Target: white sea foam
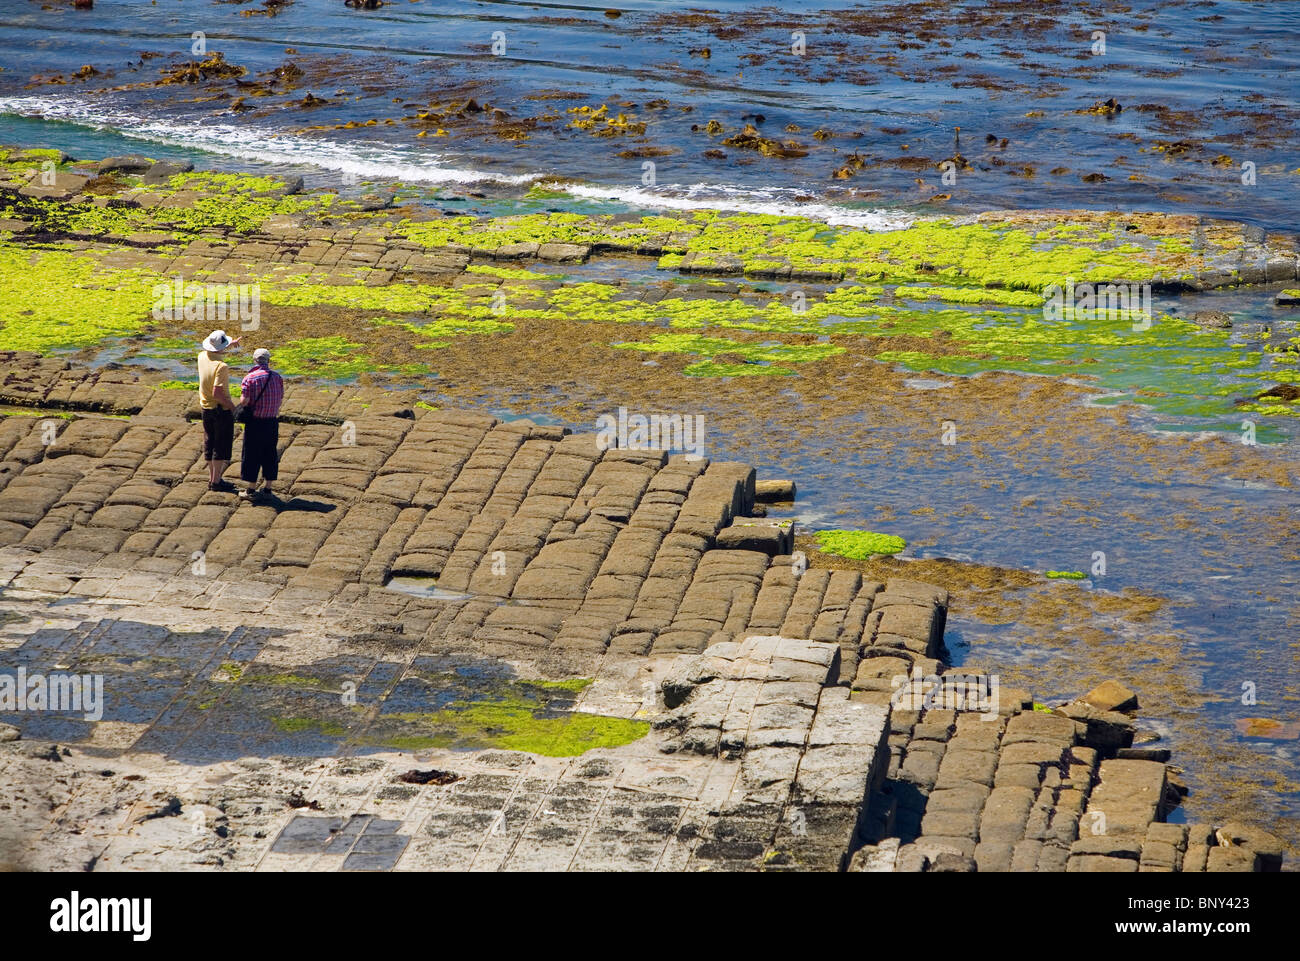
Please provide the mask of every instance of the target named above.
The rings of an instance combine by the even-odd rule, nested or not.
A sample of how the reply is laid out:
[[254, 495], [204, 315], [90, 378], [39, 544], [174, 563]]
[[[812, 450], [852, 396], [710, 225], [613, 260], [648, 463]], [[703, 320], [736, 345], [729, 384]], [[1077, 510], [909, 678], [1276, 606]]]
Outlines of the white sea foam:
[[[549, 174], [537, 173], [514, 174], [455, 166], [433, 149], [369, 142], [342, 142], [275, 132], [237, 124], [142, 117], [104, 102], [90, 103], [69, 99], [42, 97], [0, 97], [0, 112], [84, 125], [138, 140], [203, 151], [248, 162], [310, 166], [358, 180], [389, 180], [440, 186], [488, 184], [519, 186], [548, 181]], [[682, 210], [718, 209], [779, 216], [799, 216], [832, 224], [880, 230], [898, 229], [915, 222], [916, 218], [896, 211], [857, 208], [797, 199], [804, 195], [790, 188], [746, 188], [723, 184], [660, 184], [653, 187], [565, 183], [547, 184], [576, 198], [637, 207]]]
[[493, 182], [522, 185], [536, 181], [536, 175], [508, 175], [447, 166], [436, 152], [414, 149], [406, 149], [371, 143], [343, 143], [272, 132], [241, 125], [196, 121], [188, 123], [174, 119], [151, 119], [82, 102], [32, 97], [0, 98], [0, 112], [39, 116], [43, 119], [70, 122], [112, 131], [128, 138], [188, 148], [253, 162], [304, 165], [365, 179], [387, 179], [430, 184], [467, 184]]
[[556, 187], [577, 197], [598, 200], [611, 200], [631, 206], [683, 210], [715, 209], [778, 216], [795, 216], [822, 221], [832, 225], [861, 227], [872, 230], [890, 230], [905, 227], [919, 219], [896, 211], [851, 208], [828, 203], [800, 201], [794, 199], [800, 192], [785, 188], [745, 188], [719, 184], [659, 185], [654, 188], [599, 185], [582, 185], [566, 183]]

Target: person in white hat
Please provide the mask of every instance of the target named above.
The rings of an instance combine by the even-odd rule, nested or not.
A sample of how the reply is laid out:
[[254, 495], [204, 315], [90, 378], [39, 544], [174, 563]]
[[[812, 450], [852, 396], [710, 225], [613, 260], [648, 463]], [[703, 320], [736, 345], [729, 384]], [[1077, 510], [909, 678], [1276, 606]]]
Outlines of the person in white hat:
[[229, 392], [229, 368], [224, 358], [229, 351], [238, 346], [240, 338], [231, 339], [223, 330], [213, 330], [202, 343], [197, 362], [199, 378], [199, 400], [204, 431], [204, 457], [209, 469], [209, 491], [234, 490], [221, 479], [229, 464], [232, 456], [235, 405]]

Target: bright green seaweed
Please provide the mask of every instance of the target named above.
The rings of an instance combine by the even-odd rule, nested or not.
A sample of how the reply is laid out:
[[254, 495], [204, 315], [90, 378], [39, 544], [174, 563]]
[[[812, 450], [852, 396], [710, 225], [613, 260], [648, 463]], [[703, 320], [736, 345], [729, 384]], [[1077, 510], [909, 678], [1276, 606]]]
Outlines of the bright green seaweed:
[[896, 554], [906, 547], [905, 539], [897, 536], [865, 531], [843, 530], [818, 531], [815, 535], [820, 551], [852, 559], [863, 560], [873, 556]]

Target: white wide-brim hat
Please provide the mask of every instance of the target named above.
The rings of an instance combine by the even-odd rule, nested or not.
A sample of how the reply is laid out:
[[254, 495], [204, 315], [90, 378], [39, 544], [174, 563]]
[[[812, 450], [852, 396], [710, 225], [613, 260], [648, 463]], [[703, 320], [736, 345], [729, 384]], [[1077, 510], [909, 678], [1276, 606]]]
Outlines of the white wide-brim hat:
[[208, 335], [207, 339], [202, 342], [201, 346], [205, 351], [221, 352], [228, 348], [232, 342], [231, 338], [227, 336], [224, 330], [214, 330]]

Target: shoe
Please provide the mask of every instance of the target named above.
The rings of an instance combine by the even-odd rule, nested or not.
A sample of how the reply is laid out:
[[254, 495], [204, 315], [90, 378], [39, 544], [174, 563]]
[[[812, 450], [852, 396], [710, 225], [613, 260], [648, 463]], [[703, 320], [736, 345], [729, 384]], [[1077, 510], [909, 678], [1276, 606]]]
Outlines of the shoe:
[[243, 489], [238, 492], [238, 497], [242, 500], [253, 501], [257, 496], [257, 492], [253, 489]]

